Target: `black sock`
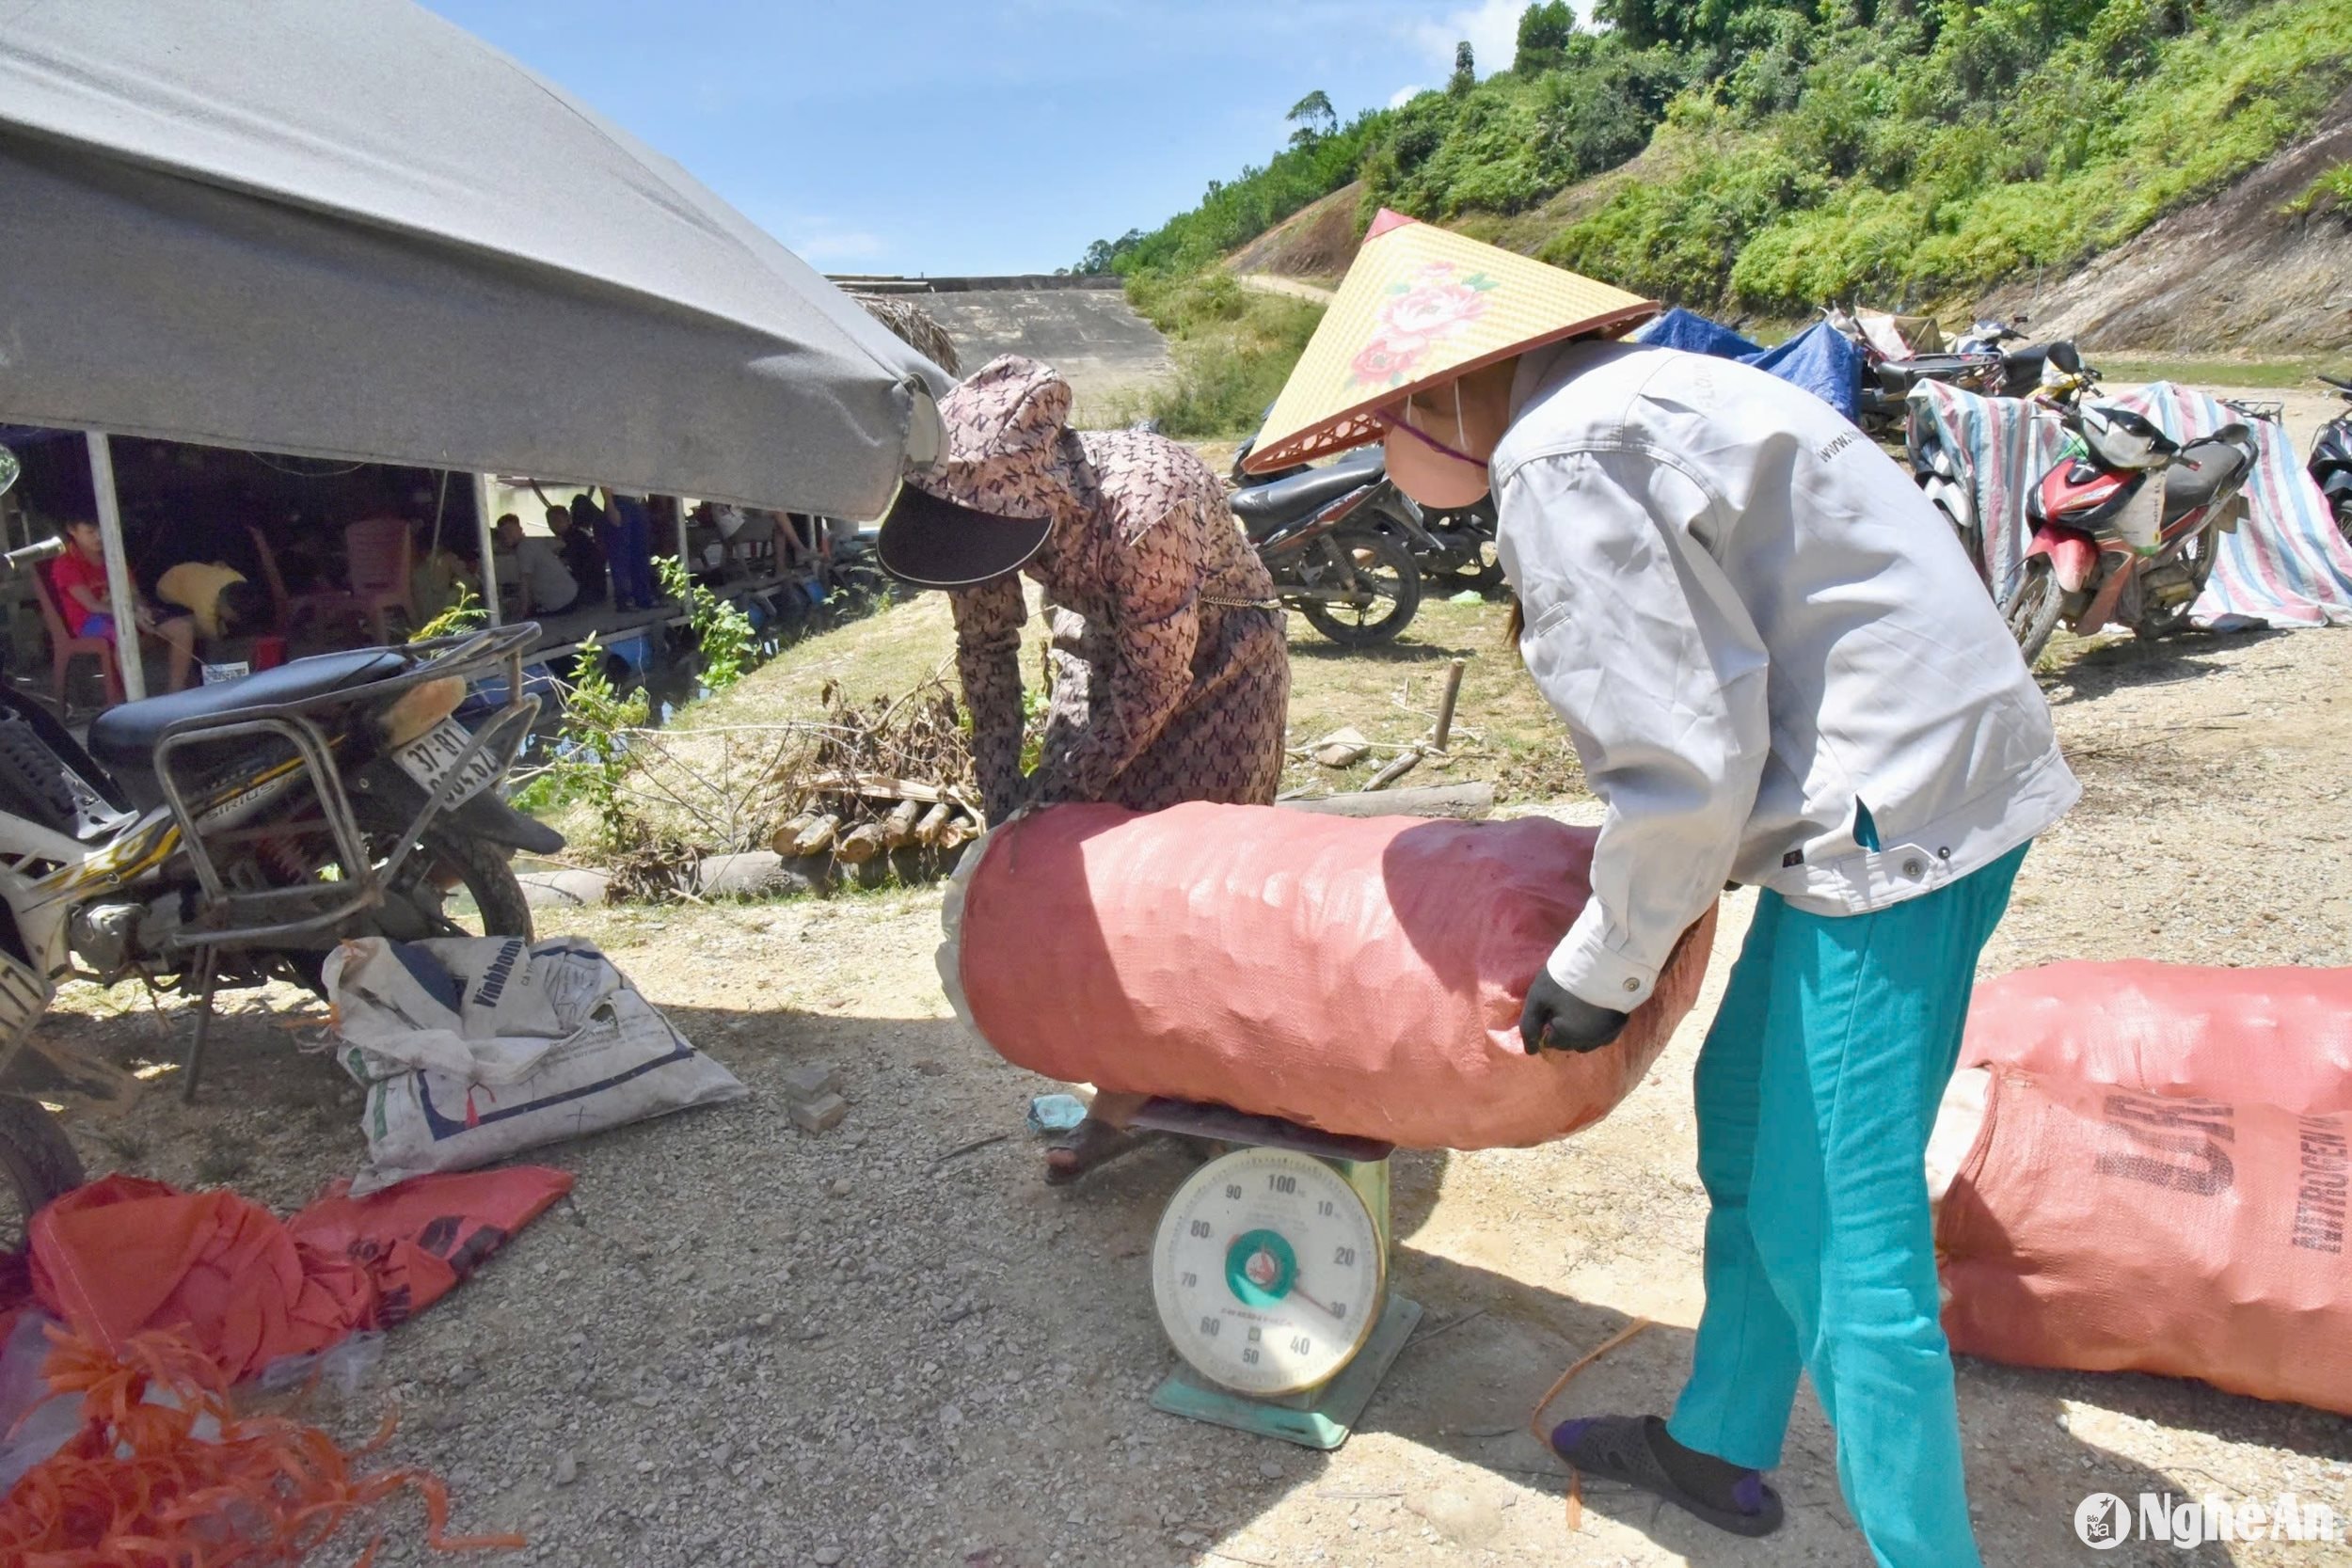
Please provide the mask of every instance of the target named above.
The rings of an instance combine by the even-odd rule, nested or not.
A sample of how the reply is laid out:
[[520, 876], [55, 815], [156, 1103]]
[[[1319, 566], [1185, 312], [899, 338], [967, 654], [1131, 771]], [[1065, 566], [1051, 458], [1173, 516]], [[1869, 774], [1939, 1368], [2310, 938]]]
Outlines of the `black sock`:
[[1758, 1494], [1753, 1479], [1756, 1472], [1678, 1443], [1668, 1433], [1663, 1420], [1654, 1416], [1645, 1418], [1645, 1433], [1652, 1451], [1673, 1482], [1686, 1493], [1711, 1507], [1732, 1513], [1754, 1513], [1758, 1507]]

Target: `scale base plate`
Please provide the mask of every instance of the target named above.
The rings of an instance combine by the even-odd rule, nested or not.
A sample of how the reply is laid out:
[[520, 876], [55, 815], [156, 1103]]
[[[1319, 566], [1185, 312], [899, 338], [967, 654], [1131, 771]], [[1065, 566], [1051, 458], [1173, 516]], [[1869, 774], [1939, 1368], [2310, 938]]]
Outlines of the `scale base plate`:
[[1151, 1402], [1154, 1410], [1323, 1450], [1337, 1449], [1345, 1442], [1394, 1360], [1408, 1341], [1422, 1315], [1422, 1307], [1409, 1299], [1391, 1293], [1379, 1322], [1360, 1350], [1343, 1370], [1320, 1388], [1285, 1400], [1263, 1400], [1207, 1383], [1181, 1360], [1154, 1391]]

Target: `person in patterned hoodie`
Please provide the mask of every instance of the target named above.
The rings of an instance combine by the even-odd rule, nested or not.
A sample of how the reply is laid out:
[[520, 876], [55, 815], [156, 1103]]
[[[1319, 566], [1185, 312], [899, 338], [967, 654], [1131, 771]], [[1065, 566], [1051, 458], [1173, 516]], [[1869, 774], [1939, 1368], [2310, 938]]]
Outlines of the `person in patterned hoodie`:
[[[1271, 804], [1283, 764], [1289, 673], [1282, 614], [1269, 576], [1234, 522], [1216, 477], [1188, 447], [1152, 433], [1070, 430], [1071, 387], [1052, 369], [1014, 355], [993, 359], [940, 402], [947, 436], [944, 459], [909, 479], [882, 527], [878, 547], [885, 569], [907, 582], [949, 590], [958, 641], [958, 667], [972, 717], [975, 768], [991, 822], [1033, 806], [1100, 800], [1148, 812], [1186, 801]], [[1041, 585], [1049, 621], [1052, 681], [1041, 755], [1033, 772], [1022, 771], [1024, 572]], [[1068, 1181], [1139, 1143], [1122, 1125], [1142, 1097], [1100, 1095], [1086, 1124], [1048, 1151], [1048, 1181]]]

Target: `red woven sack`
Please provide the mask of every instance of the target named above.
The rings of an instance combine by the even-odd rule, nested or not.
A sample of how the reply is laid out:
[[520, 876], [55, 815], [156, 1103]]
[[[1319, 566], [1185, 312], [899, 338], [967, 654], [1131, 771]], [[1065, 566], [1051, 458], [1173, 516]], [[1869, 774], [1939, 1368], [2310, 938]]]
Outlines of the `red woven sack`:
[[1712, 911], [1686, 935], [1653, 994], [1613, 1045], [1589, 1054], [1523, 1053], [1517, 1030], [1527, 987], [1585, 901], [1594, 832], [1538, 818], [1489, 823], [1341, 817], [1251, 806], [1187, 805], [1151, 815], [1081, 804], [1028, 815], [992, 833], [948, 902], [942, 974], [967, 1023], [1009, 1062], [1057, 1079], [1215, 1103], [1413, 1148], [1527, 1146], [1570, 1133], [1605, 1115], [1639, 1082], [1697, 995], [1712, 935]]
[[2352, 1112], [2352, 970], [2311, 968], [2206, 968], [2137, 960], [2106, 963], [2067, 962], [2011, 974], [1977, 987], [1963, 1050], [1963, 1066], [2012, 1066], [2054, 1082], [2109, 1085], [2141, 1092], [2264, 1103], [2312, 1116]]
[[2075, 1085], [2003, 1069], [1994, 1072], [1982, 1131], [1939, 1211], [1937, 1236], [1949, 1299], [1944, 1323], [1954, 1349], [2003, 1362], [2090, 1370], [2130, 1370], [2196, 1378], [2230, 1391], [2352, 1414], [2352, 1272], [2344, 1266], [2348, 1117], [2309, 1115], [2270, 1103], [2153, 1096], [2096, 1084]]

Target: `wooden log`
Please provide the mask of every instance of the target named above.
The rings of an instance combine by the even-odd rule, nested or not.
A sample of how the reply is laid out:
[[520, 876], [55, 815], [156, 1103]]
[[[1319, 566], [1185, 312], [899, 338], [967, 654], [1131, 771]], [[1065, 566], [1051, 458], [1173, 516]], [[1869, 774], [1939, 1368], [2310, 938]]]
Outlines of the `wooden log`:
[[789, 857], [797, 852], [796, 847], [800, 836], [809, 829], [816, 819], [813, 816], [803, 815], [788, 820], [770, 837], [770, 847], [780, 855]]
[[969, 806], [963, 791], [956, 787], [879, 774], [833, 772], [811, 779], [809, 787], [818, 791], [853, 795], [871, 800], [914, 800], [927, 804], [943, 801]]
[[1422, 752], [1415, 749], [1408, 749], [1385, 765], [1366, 783], [1366, 792], [1382, 791], [1418, 766], [1422, 759]]
[[1478, 782], [1391, 789], [1375, 793], [1355, 793], [1279, 802], [1282, 808], [1359, 817], [1388, 816], [1391, 816], [1480, 819], [1491, 815], [1496, 797], [1492, 784]]
[[930, 807], [916, 823], [913, 835], [914, 843], [927, 847], [937, 846], [955, 813], [946, 802], [939, 802]]
[[917, 823], [925, 809], [922, 802], [907, 799], [894, 808], [882, 825], [883, 844], [887, 848], [896, 849], [903, 847], [914, 839]]
[[867, 822], [840, 836], [834, 846], [835, 860], [850, 865], [861, 864], [882, 853], [885, 847], [883, 828], [877, 824]]
[[818, 855], [832, 847], [841, 821], [837, 816], [827, 814], [815, 818], [794, 840], [790, 853], [797, 856]]

